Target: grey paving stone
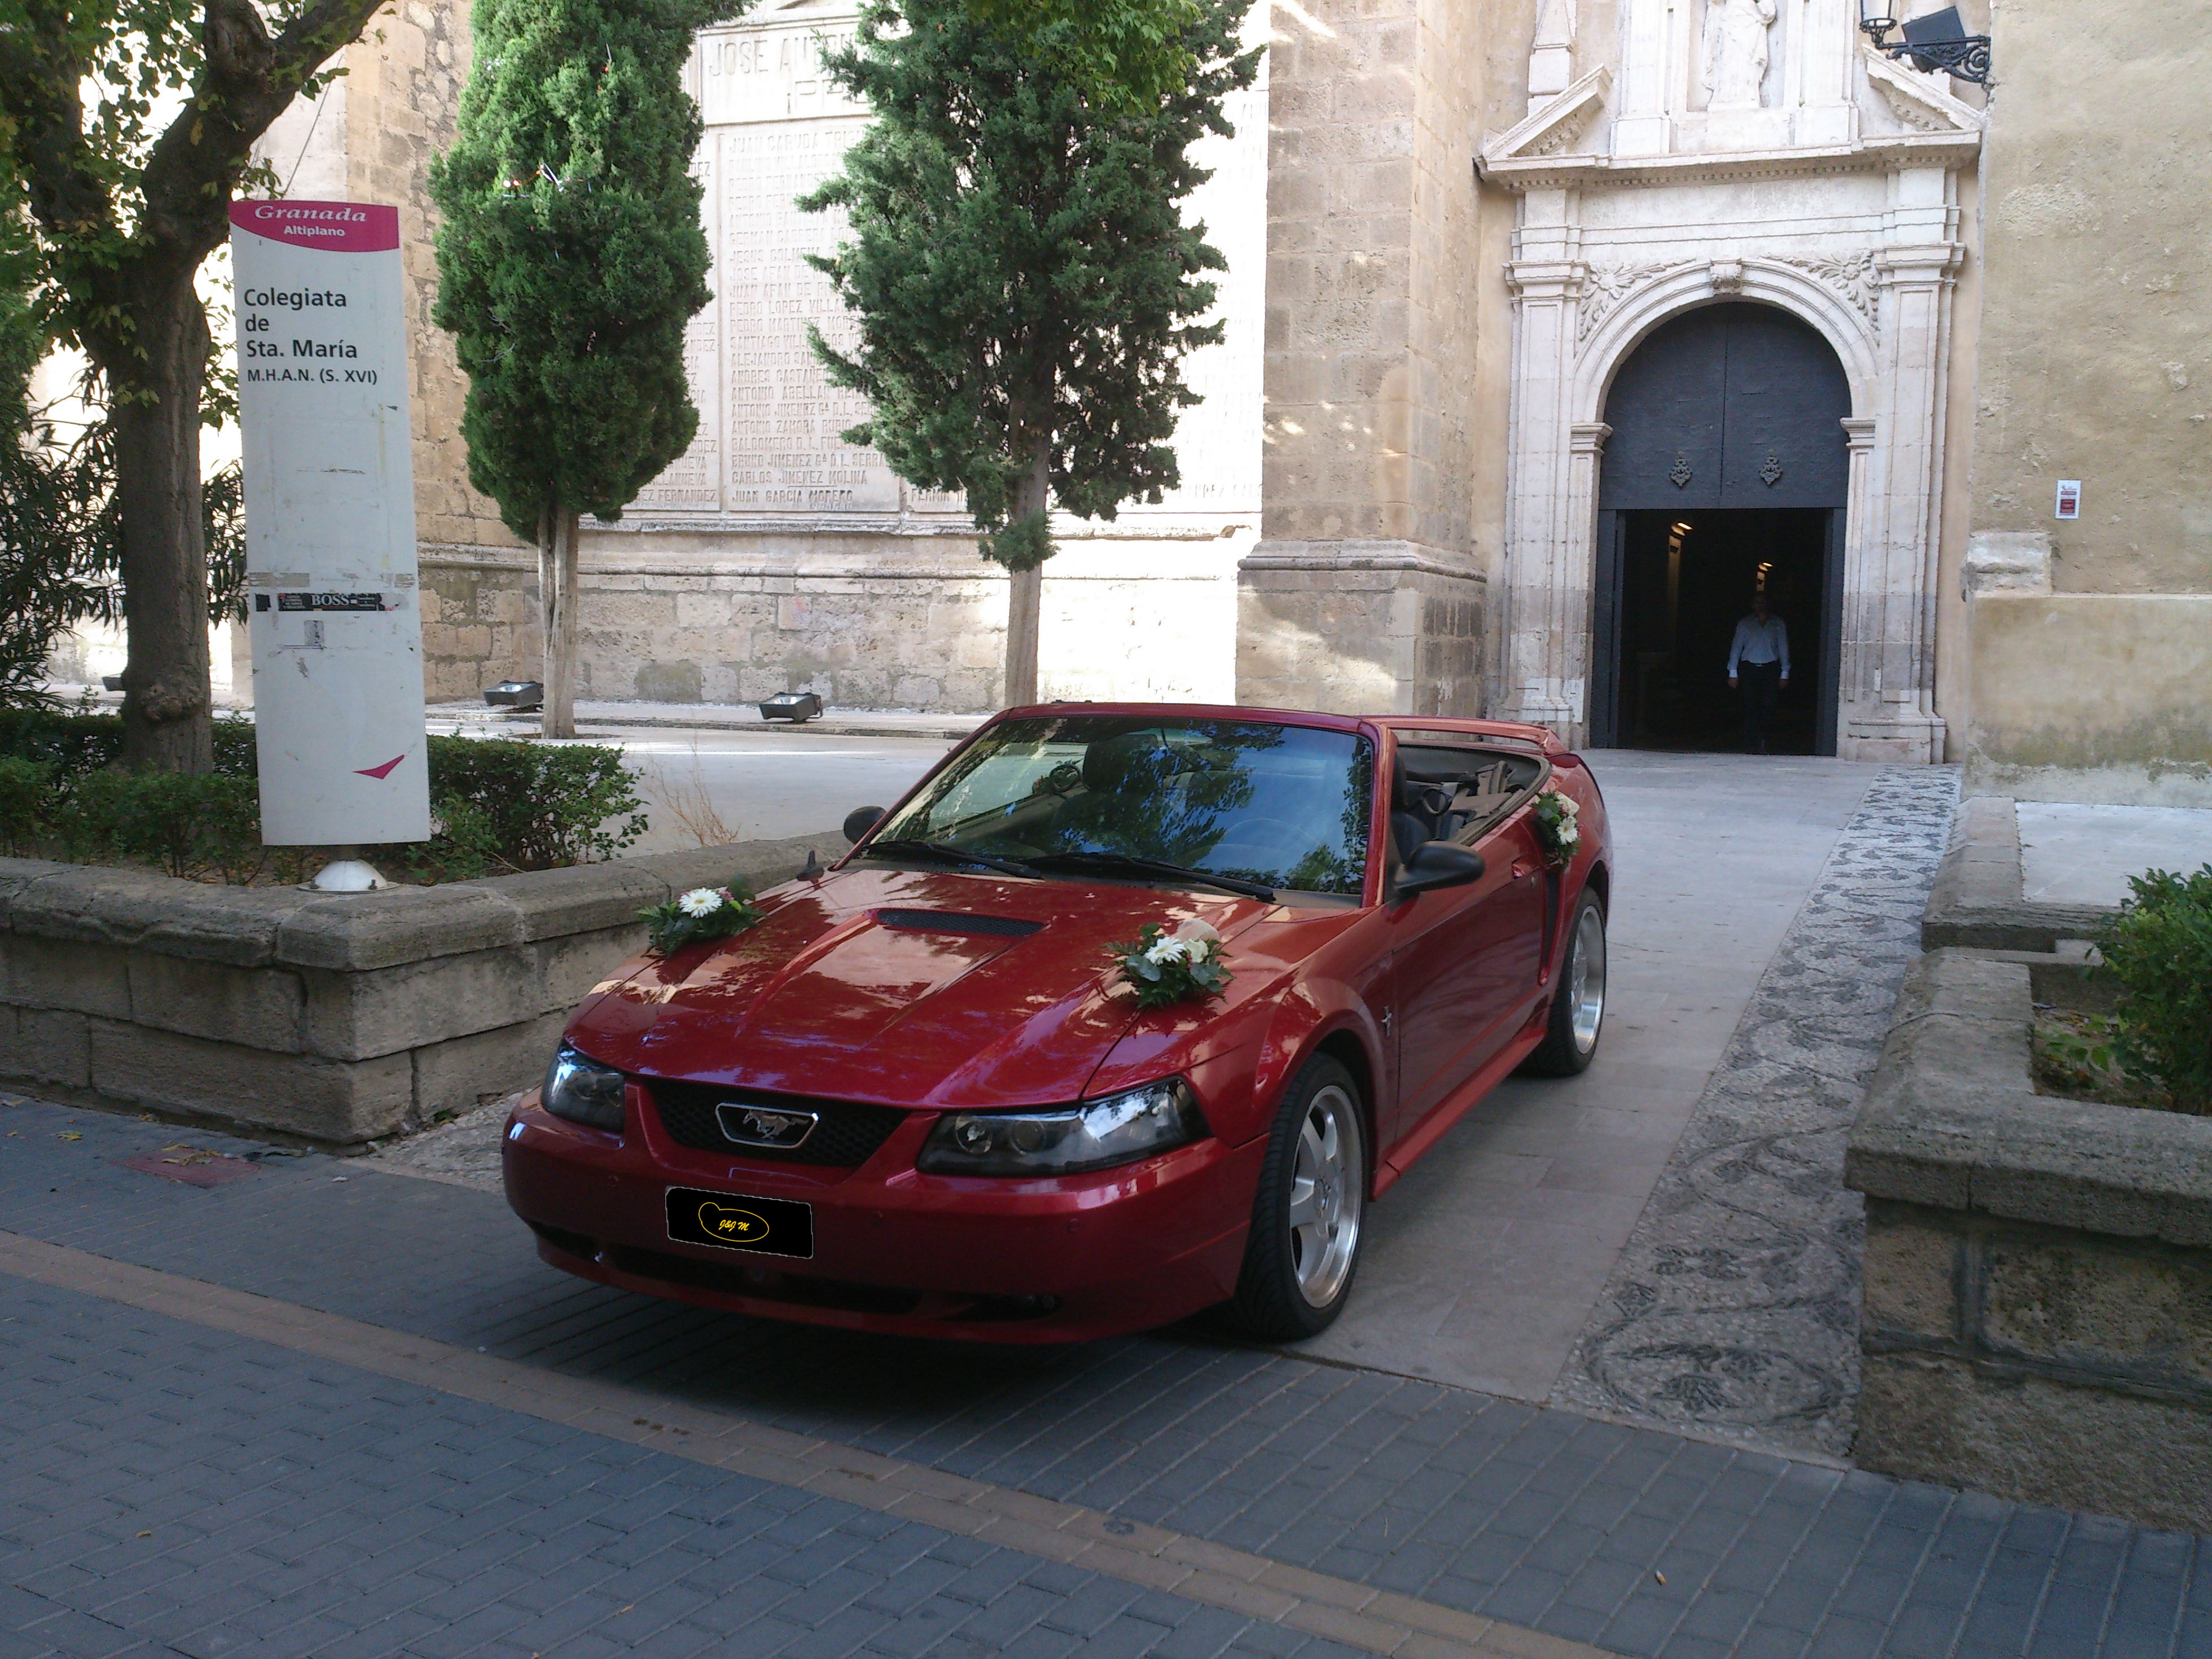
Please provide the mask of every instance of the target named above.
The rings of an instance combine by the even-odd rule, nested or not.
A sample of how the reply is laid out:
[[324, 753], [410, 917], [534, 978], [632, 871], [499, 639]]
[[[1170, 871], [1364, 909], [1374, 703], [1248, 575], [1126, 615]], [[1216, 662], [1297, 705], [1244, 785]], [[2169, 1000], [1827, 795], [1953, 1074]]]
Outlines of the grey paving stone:
[[1731, 1659], [1802, 1659], [1809, 1640], [1802, 1632], [1771, 1625], [1759, 1624], [1745, 1632], [1735, 1644]]
[[[1079, 1637], [1090, 1637], [1128, 1611], [1144, 1593], [1134, 1586], [1086, 1575], [1085, 1583], [1060, 1592], [1041, 1623]], [[1255, 1625], [1249, 1632], [1256, 1637], [1272, 1627]]]
[[[0, 1164], [0, 1203], [14, 1229], [528, 1361], [602, 1376], [1056, 1497], [1090, 1490], [1122, 1513], [1567, 1634], [1583, 1632], [1599, 1565], [1637, 1587], [1610, 1618], [1617, 1650], [1650, 1659], [1663, 1635], [1632, 1637], [1626, 1611], [1746, 1593], [1758, 1606], [1740, 1641], [1819, 1633], [1828, 1651], [1876, 1659], [1897, 1617], [1955, 1618], [1959, 1643], [2012, 1656], [2078, 1644], [2078, 1630], [2051, 1606], [2082, 1595], [2129, 1611], [2097, 1625], [2139, 1635], [2212, 1576], [2203, 1543], [1775, 1459], [1418, 1382], [1215, 1346], [1187, 1332], [1037, 1356], [949, 1351], [726, 1318], [581, 1286], [538, 1265], [496, 1199], [296, 1159], [212, 1194], [177, 1189], [112, 1167], [151, 1126], [35, 1106], [0, 1109], [8, 1123], [67, 1121], [85, 1142], [17, 1139]], [[321, 1547], [331, 1578], [374, 1597], [433, 1579], [416, 1601], [514, 1560], [625, 1598], [700, 1582], [703, 1565], [743, 1560], [748, 1586], [776, 1568], [765, 1551], [816, 1551], [831, 1566], [796, 1570], [809, 1623], [857, 1607], [901, 1628], [935, 1602], [971, 1609], [1043, 1567], [966, 1574], [998, 1553], [965, 1539], [902, 1537], [886, 1520], [765, 1486], [740, 1494], [714, 1474], [623, 1446], [578, 1453], [566, 1431], [381, 1381], [304, 1370], [297, 1360], [137, 1315], [108, 1317], [0, 1366], [0, 1547], [12, 1574], [91, 1575], [161, 1606], [165, 1579], [125, 1563], [136, 1494], [184, 1505], [202, 1533], [167, 1559], [182, 1571], [233, 1569], [270, 1601], [293, 1579], [259, 1577]], [[520, 1623], [555, 1612], [534, 1583], [502, 1601]], [[60, 1401], [33, 1436], [15, 1428], [23, 1403]], [[1081, 1620], [1101, 1641], [1127, 1613], [1087, 1608]], [[102, 1429], [122, 1414], [141, 1426], [124, 1454]], [[663, 1627], [714, 1631], [713, 1606]], [[349, 1434], [326, 1434], [332, 1400], [347, 1401]], [[871, 1586], [839, 1601], [854, 1571]]]
[[[210, 1480], [196, 1507], [164, 1516], [166, 1528], [228, 1547], [152, 1584], [121, 1582], [150, 1576], [108, 1532], [101, 1506], [64, 1503], [72, 1527], [32, 1540], [13, 1527], [0, 1544], [9, 1650], [31, 1638], [54, 1651], [112, 1653], [148, 1636], [201, 1659], [232, 1659], [241, 1652], [416, 1655], [441, 1659], [501, 1644], [522, 1650], [690, 1655], [722, 1638], [746, 1650], [775, 1634], [774, 1650], [848, 1654], [892, 1621], [892, 1613], [857, 1605], [861, 1593], [919, 1566], [943, 1575], [928, 1594], [966, 1619], [994, 1620], [994, 1640], [1097, 1588], [1095, 1577], [799, 1493], [797, 1504], [765, 1501], [775, 1489], [572, 1433], [553, 1435], [506, 1413], [473, 1407], [446, 1414], [464, 1435], [404, 1485], [432, 1490], [371, 1497], [315, 1481], [313, 1464], [283, 1466], [297, 1491]], [[276, 1415], [313, 1407], [332, 1447], [383, 1430], [379, 1395], [343, 1369], [237, 1343], [234, 1365], [208, 1364], [197, 1389], [172, 1381], [167, 1391], [180, 1412], [217, 1422], [247, 1395]], [[493, 1475], [506, 1455], [534, 1448], [550, 1480], [563, 1470], [592, 1501], [593, 1521], [568, 1529], [579, 1552], [553, 1563], [568, 1595], [545, 1598], [544, 1577], [514, 1564], [561, 1553], [503, 1528], [518, 1513]], [[0, 1312], [14, 1348], [67, 1363], [99, 1344], [102, 1324], [155, 1331], [167, 1321], [0, 1281]], [[240, 1522], [237, 1513], [271, 1508], [276, 1522], [328, 1539], [339, 1501], [366, 1524], [370, 1548], [318, 1583], [282, 1559], [281, 1531]], [[821, 1548], [833, 1565], [796, 1584], [774, 1583], [749, 1563], [732, 1585], [700, 1582], [733, 1530], [775, 1555]], [[1154, 1608], [1176, 1616], [1151, 1632], [1193, 1628], [1192, 1644], [1217, 1651], [1249, 1623], [1166, 1596]], [[22, 1568], [40, 1558], [67, 1565], [71, 1556], [103, 1562], [112, 1577], [76, 1567], [58, 1596], [23, 1587]], [[100, 1461], [127, 1448], [143, 1459], [147, 1445], [112, 1422], [106, 1440], [87, 1444], [77, 1468], [92, 1485], [112, 1473]], [[208, 1459], [209, 1436], [185, 1437], [163, 1454], [165, 1474], [192, 1477]], [[129, 1602], [131, 1628], [92, 1614], [72, 1599], [102, 1589]], [[490, 1529], [472, 1542], [429, 1540], [458, 1518]], [[220, 1342], [179, 1327], [174, 1342], [222, 1358]], [[579, 1567], [607, 1575], [579, 1594]], [[742, 1619], [720, 1620], [717, 1609], [744, 1601]], [[1126, 1604], [1126, 1587], [1113, 1587], [1104, 1600]], [[47, 1404], [66, 1412], [71, 1397], [56, 1394]], [[918, 1560], [925, 1549], [954, 1559]], [[876, 1577], [850, 1565], [867, 1559]]]

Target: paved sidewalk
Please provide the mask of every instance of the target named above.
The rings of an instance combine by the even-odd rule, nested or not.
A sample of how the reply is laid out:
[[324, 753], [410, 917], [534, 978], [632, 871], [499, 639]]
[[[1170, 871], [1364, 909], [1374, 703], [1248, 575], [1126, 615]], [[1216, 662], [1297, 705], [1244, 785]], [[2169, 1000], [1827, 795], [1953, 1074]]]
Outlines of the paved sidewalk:
[[1591, 1068], [1576, 1079], [1510, 1078], [1462, 1120], [1371, 1212], [1358, 1291], [1345, 1316], [1311, 1349], [1350, 1362], [1541, 1402], [1553, 1393], [1582, 1334], [1595, 1320], [1626, 1246], [1769, 963], [1881, 768], [1820, 759], [1672, 755], [1608, 750], [1589, 757], [1604, 795], [1618, 853], [1608, 929], [1608, 1006], [1604, 1039]]
[[[319, 1157], [266, 1158], [205, 1188], [119, 1164], [185, 1144], [243, 1158], [261, 1149], [160, 1125], [24, 1102], [0, 1110], [0, 1229], [485, 1355], [903, 1460], [1358, 1584], [1639, 1658], [2191, 1659], [2212, 1653], [2212, 1552], [2201, 1541], [1608, 1424], [1437, 1384], [1239, 1348], [1191, 1328], [1061, 1352], [992, 1351], [865, 1338], [714, 1315], [586, 1285], [543, 1267], [496, 1196]], [[0, 1653], [456, 1654], [1337, 1652], [1273, 1621], [1115, 1583], [806, 1493], [386, 1379], [173, 1317], [1, 1276]]]
[[1329, 1656], [1356, 1651], [1322, 1639], [1269, 1640], [1255, 1620], [767, 1481], [711, 1471], [590, 1433], [210, 1333], [98, 1299], [0, 1280], [0, 1318], [11, 1336], [4, 1420], [7, 1585], [0, 1589], [0, 1650], [12, 1654], [243, 1656], [739, 1654], [1217, 1653], [1243, 1642], [1243, 1652]]
[[2129, 897], [2127, 878], [2156, 868], [2190, 874], [2212, 860], [2212, 809], [2101, 805], [2024, 801], [2016, 804], [2021, 853], [2023, 898], [2032, 902], [2118, 905]]
[[1919, 922], [1953, 817], [1958, 777], [1947, 767], [1886, 769], [1863, 799], [1765, 970], [1616, 1268], [1554, 1400], [1770, 1449], [1842, 1457], [1851, 1444], [1857, 1392], [1864, 1200], [1844, 1186], [1845, 1141], [1887, 1036], [1899, 985], [1918, 951]]

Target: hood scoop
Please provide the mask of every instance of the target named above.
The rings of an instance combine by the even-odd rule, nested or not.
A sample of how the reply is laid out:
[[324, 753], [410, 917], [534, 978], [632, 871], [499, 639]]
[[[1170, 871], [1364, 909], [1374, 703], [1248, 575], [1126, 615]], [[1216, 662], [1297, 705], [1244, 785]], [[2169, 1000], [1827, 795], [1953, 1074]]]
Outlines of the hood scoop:
[[874, 921], [882, 927], [906, 931], [1023, 939], [1041, 930], [1044, 924], [1033, 921], [926, 909], [884, 908], [873, 911]]

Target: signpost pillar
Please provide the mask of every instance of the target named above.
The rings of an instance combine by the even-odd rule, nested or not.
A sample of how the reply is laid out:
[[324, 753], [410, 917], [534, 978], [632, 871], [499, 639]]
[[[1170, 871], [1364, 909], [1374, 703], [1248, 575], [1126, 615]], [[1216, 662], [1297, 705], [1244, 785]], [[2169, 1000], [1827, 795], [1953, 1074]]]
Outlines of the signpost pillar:
[[[231, 205], [250, 613], [263, 842], [267, 845], [344, 848], [425, 840], [430, 836], [419, 601], [398, 210], [362, 204], [245, 200]], [[325, 869], [315, 884], [340, 890], [380, 884], [373, 870], [342, 859]]]

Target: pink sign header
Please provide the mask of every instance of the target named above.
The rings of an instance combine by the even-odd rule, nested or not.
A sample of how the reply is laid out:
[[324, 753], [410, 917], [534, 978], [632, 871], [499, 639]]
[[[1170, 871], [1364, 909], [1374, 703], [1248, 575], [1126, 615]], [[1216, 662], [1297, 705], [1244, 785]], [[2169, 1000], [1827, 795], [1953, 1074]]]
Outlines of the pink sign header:
[[399, 246], [398, 213], [395, 206], [348, 203], [293, 200], [243, 200], [232, 203], [228, 215], [234, 227], [279, 243], [314, 250], [355, 253], [395, 250]]

